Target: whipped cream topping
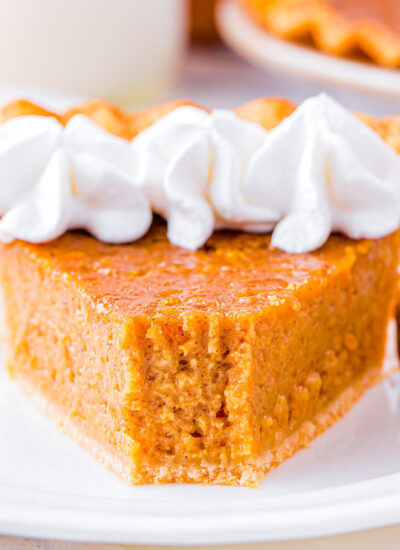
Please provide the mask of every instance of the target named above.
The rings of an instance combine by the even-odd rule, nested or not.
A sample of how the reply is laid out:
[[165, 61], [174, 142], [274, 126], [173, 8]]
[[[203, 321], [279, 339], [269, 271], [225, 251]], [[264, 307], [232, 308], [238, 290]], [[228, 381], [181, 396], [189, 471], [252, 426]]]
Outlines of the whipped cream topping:
[[69, 229], [85, 229], [102, 241], [114, 243], [129, 242], [141, 237], [151, 225], [152, 215], [148, 201], [134, 183], [132, 177], [132, 156], [129, 143], [110, 134], [83, 116], [77, 115], [70, 120], [64, 129], [55, 118], [36, 116], [26, 116], [12, 119], [0, 125], [0, 223], [0, 241], [7, 242], [17, 239], [33, 242], [43, 242], [55, 239]]
[[400, 160], [397, 154], [372, 130], [332, 99], [323, 94], [306, 101], [290, 116], [269, 133], [259, 125], [240, 119], [229, 111], [215, 110], [210, 113], [191, 107], [182, 107], [172, 112], [146, 130], [131, 143], [135, 155], [136, 181], [147, 194], [155, 210], [168, 220], [168, 237], [174, 244], [193, 250], [203, 245], [215, 228], [228, 228], [256, 232], [273, 231], [272, 245], [290, 253], [306, 252], [319, 248], [333, 231], [339, 231], [353, 238], [379, 238], [395, 230], [400, 224]]
[[[267, 203], [281, 212], [281, 220], [273, 230], [272, 245], [290, 253], [309, 252], [322, 246], [332, 232], [340, 232], [351, 238], [380, 238], [396, 230], [400, 224], [400, 157], [376, 133], [328, 96], [322, 94], [304, 102], [301, 107], [272, 131], [262, 148], [258, 151], [248, 172], [246, 195], [249, 199]], [[260, 177], [262, 172], [272, 174], [264, 185]]]
[[16, 238], [36, 242], [54, 239], [68, 229], [85, 228], [100, 240], [117, 243], [133, 241], [146, 233], [151, 222], [151, 211], [161, 214], [168, 221], [168, 238], [175, 244], [193, 251], [203, 245], [215, 229], [228, 228], [254, 232], [272, 232], [272, 245], [290, 253], [303, 253], [320, 248], [332, 232], [340, 232], [352, 238], [379, 238], [394, 231], [400, 224], [400, 158], [376, 133], [328, 96], [323, 94], [306, 101], [290, 116], [269, 133], [257, 124], [240, 119], [233, 112], [222, 110], [207, 111], [187, 106], [172, 111], [140, 134], [129, 143], [109, 134], [81, 115], [74, 116], [64, 128], [53, 118], [30, 116], [17, 118], [0, 125], [0, 231], [0, 240], [8, 242]]
[[267, 133], [260, 126], [240, 119], [229, 111], [215, 110], [210, 113], [190, 106], [176, 109], [147, 129], [132, 142], [136, 169], [135, 180], [148, 197], [154, 210], [168, 220], [168, 239], [175, 244], [191, 250], [201, 247], [216, 228], [247, 228], [269, 232], [279, 217], [272, 211], [246, 201], [243, 184], [247, 167], [252, 157], [265, 140]]

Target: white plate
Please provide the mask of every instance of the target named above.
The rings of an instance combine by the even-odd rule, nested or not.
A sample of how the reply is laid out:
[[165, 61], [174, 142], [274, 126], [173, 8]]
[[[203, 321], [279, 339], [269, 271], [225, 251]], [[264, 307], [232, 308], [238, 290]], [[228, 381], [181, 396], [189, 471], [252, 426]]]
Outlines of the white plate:
[[302, 451], [271, 473], [260, 489], [179, 485], [130, 487], [107, 471], [72, 441], [58, 432], [52, 423], [35, 410], [31, 403], [9, 379], [2, 366], [0, 372], [0, 534], [85, 541], [139, 544], [212, 544], [283, 540], [321, 536], [389, 525], [400, 522], [400, 379], [388, 381], [370, 391], [343, 420], [316, 440], [310, 449]]
[[382, 95], [400, 98], [400, 70], [386, 69], [367, 63], [338, 58], [321, 53], [315, 49], [275, 38], [253, 22], [235, 0], [222, 0], [217, 10], [217, 19], [220, 32], [225, 41], [238, 53], [248, 60], [265, 67], [274, 67], [334, 84], [339, 84], [360, 90], [377, 93]]
[[[70, 440], [59, 433], [51, 423], [35, 410], [31, 403], [8, 378], [0, 363], [0, 533], [4, 534], [94, 542], [142, 544], [215, 544], [297, 539], [349, 532], [357, 530], [389, 525], [400, 522], [400, 378], [394, 387], [388, 382], [370, 391], [345, 419], [315, 441], [310, 449], [301, 452], [271, 473], [259, 490], [228, 487], [169, 486], [157, 487], [129, 487], [116, 478]], [[68, 98], [56, 98], [56, 106], [61, 109], [74, 100]], [[46, 94], [37, 96], [46, 104], [50, 100]]]

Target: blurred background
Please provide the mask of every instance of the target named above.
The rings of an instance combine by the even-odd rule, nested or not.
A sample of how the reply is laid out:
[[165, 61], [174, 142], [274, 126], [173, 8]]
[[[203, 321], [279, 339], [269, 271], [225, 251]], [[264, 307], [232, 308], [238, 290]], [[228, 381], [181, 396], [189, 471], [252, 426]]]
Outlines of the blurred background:
[[0, 0], [0, 99], [3, 103], [19, 94], [61, 108], [90, 97], [101, 97], [126, 108], [134, 109], [184, 96], [210, 107], [232, 107], [260, 96], [283, 96], [297, 102], [324, 89], [350, 109], [384, 115], [400, 111], [400, 76], [393, 71], [375, 66], [371, 63], [358, 63], [361, 69], [354, 71], [354, 62], [330, 58], [309, 48], [290, 45], [281, 40], [271, 39], [253, 23], [233, 0], [203, 0], [34, 0]]

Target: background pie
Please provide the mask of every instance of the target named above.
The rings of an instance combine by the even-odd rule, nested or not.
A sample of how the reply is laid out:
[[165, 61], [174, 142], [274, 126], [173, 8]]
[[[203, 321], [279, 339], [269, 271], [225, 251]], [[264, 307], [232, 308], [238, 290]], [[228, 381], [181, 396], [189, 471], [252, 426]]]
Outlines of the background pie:
[[284, 38], [292, 40], [302, 40], [311, 38], [315, 46], [323, 51], [334, 55], [343, 56], [361, 52], [380, 65], [396, 68], [400, 66], [400, 3], [394, 0], [238, 0], [251, 15], [263, 26], [269, 31]]

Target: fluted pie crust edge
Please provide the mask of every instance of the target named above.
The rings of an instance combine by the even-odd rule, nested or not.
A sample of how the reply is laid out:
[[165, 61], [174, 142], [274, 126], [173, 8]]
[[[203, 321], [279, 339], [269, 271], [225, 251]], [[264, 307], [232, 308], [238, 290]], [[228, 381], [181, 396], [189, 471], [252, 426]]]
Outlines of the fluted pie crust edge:
[[338, 56], [346, 56], [351, 55], [358, 51], [362, 52], [377, 64], [390, 68], [398, 68], [400, 64], [400, 35], [383, 23], [368, 17], [350, 20], [328, 2], [324, 0], [237, 0], [251, 16], [256, 21], [268, 31], [282, 38], [290, 40], [298, 40], [311, 39], [317, 48], [327, 53]]

